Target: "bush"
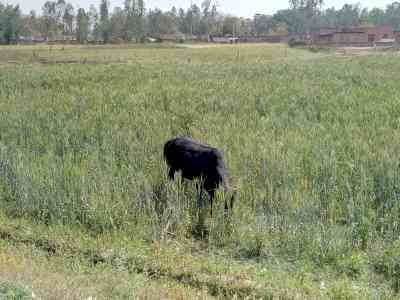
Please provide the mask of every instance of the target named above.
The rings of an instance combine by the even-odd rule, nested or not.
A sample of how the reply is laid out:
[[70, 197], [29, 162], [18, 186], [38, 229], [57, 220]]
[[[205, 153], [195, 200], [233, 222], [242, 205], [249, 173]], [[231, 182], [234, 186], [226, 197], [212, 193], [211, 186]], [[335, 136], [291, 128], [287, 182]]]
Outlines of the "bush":
[[393, 288], [396, 292], [400, 292], [400, 255], [399, 257], [400, 249], [400, 239], [391, 244], [381, 248], [374, 252], [372, 259], [372, 263], [374, 266], [376, 272], [384, 275], [386, 279], [390, 281]]
[[293, 48], [296, 47], [302, 47], [307, 46], [307, 42], [303, 40], [299, 40], [295, 38], [291, 38], [288, 42], [289, 47]]
[[0, 282], [0, 299], [9, 300], [26, 300], [33, 299], [32, 296], [32, 291], [28, 288], [24, 286], [13, 283], [7, 282]]

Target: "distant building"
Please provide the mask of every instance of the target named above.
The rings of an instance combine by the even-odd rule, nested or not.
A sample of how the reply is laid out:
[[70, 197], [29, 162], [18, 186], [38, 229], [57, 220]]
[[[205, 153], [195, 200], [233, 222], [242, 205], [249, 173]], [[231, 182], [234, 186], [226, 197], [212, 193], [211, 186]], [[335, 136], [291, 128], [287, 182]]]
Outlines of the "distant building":
[[378, 42], [385, 39], [394, 39], [394, 32], [393, 27], [389, 26], [379, 26], [375, 27], [371, 27], [359, 28], [365, 31], [368, 35], [368, 41], [369, 43], [373, 43]]
[[382, 39], [379, 41], [375, 42], [375, 46], [380, 47], [394, 47], [396, 44], [396, 40], [394, 39]]
[[338, 29], [326, 28], [322, 28], [313, 34], [313, 43], [318, 45], [347, 46], [373, 46], [381, 41], [384, 43], [390, 40], [395, 38], [395, 32], [391, 26], [378, 26], [376, 27], [364, 27], [346, 28]]
[[394, 37], [397, 43], [400, 43], [400, 28], [396, 29], [398, 30], [394, 30]]
[[360, 46], [368, 44], [368, 35], [366, 32], [359, 29], [351, 29], [333, 30], [329, 30], [325, 29], [320, 33], [314, 34], [313, 38], [314, 44], [323, 45], [331, 45], [340, 46], [344, 45], [349, 46]]

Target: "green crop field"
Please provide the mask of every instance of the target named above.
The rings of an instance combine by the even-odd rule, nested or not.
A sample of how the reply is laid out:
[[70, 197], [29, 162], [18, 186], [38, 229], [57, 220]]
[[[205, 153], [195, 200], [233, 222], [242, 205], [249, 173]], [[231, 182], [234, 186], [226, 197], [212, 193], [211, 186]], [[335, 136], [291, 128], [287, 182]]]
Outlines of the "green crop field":
[[[241, 299], [400, 299], [400, 56], [395, 53], [374, 53], [360, 56], [339, 55], [334, 52], [290, 49], [282, 45], [250, 45], [209, 47], [155, 46], [101, 46], [93, 47], [50, 46], [0, 47], [0, 299]], [[196, 195], [194, 184], [181, 180], [169, 181], [161, 152], [167, 139], [186, 134], [221, 149], [235, 189], [240, 195], [231, 216], [224, 215], [222, 190], [218, 193], [214, 216], [206, 218], [207, 235], [200, 238], [192, 233], [207, 211], [199, 212], [195, 209]]]

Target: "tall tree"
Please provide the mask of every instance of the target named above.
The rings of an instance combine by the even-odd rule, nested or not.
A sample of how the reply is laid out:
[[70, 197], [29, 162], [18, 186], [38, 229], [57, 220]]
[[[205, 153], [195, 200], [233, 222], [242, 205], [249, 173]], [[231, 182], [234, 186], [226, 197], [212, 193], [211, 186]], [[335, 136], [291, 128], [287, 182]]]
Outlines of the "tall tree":
[[0, 3], [0, 43], [9, 44], [18, 41], [19, 35], [22, 29], [22, 21], [20, 9], [18, 5], [14, 6], [12, 5], [7, 5], [5, 6]]
[[175, 32], [179, 32], [179, 20], [178, 11], [174, 5], [170, 10], [169, 15], [173, 23], [174, 31]]
[[372, 24], [370, 24], [369, 19], [369, 12], [367, 8], [363, 8], [360, 13], [360, 24], [363, 26], [372, 26]]
[[196, 35], [200, 34], [201, 15], [201, 11], [199, 7], [195, 4], [192, 4], [190, 8], [188, 9], [186, 17], [186, 21], [189, 29], [190, 29], [190, 34], [193, 35], [193, 34]]
[[398, 29], [400, 30], [400, 2], [395, 2], [387, 6], [385, 14], [386, 23], [387, 25], [391, 25], [393, 28]]
[[369, 13], [368, 20], [371, 24], [376, 25], [383, 25], [385, 22], [385, 11], [379, 8], [373, 8]]
[[124, 20], [125, 24], [124, 25], [124, 39], [128, 41], [132, 40], [134, 36], [135, 18], [135, 8], [136, 10], [135, 0], [125, 0], [124, 3], [124, 15], [125, 13]]
[[42, 32], [43, 36], [47, 39], [55, 37], [57, 29], [57, 23], [56, 6], [56, 2], [48, 1], [43, 5], [42, 10], [43, 25]]
[[275, 23], [273, 17], [267, 15], [261, 14], [256, 14], [253, 18], [253, 33], [258, 36], [261, 35], [267, 35], [273, 28]]
[[293, 12], [292, 16], [295, 18], [292, 22], [292, 27], [295, 27], [297, 31], [301, 29], [303, 34], [309, 34], [314, 26], [318, 17], [321, 12], [323, 4], [324, 4], [324, 0], [289, 0], [289, 4]]
[[174, 17], [170, 12], [164, 13], [160, 10], [158, 9], [154, 9], [156, 10], [149, 10], [148, 15], [148, 31], [150, 35], [155, 36], [159, 36], [165, 34], [172, 34], [177, 32], [177, 29]]
[[64, 35], [71, 35], [73, 34], [73, 30], [74, 14], [74, 8], [72, 4], [68, 3], [66, 3], [63, 13], [63, 14], [62, 18], [63, 22]]
[[41, 24], [40, 19], [36, 14], [36, 13], [33, 9], [28, 15], [24, 16], [22, 16], [22, 24], [21, 35], [25, 37], [37, 37], [40, 35], [41, 29]]
[[201, 34], [209, 34], [212, 20], [211, 19], [211, 0], [203, 0], [201, 4], [202, 12], [202, 17], [200, 27]]
[[145, 33], [145, 17], [146, 11], [145, 4], [144, 0], [138, 0], [137, 7], [137, 30], [135, 31], [136, 35], [136, 40], [138, 41], [144, 37]]
[[124, 17], [125, 19], [125, 13], [123, 9], [119, 7], [115, 7], [109, 21], [110, 39], [110, 40], [117, 41], [121, 41], [125, 39], [125, 22]]
[[109, 42], [110, 38], [110, 34], [109, 11], [109, 5], [108, 0], [101, 0], [100, 9], [100, 30], [103, 41], [105, 43]]
[[67, 4], [65, 0], [57, 0], [57, 2], [55, 2], [55, 14], [56, 34], [59, 39], [60, 38], [66, 35], [66, 29], [67, 25], [64, 22], [64, 17]]
[[90, 35], [93, 40], [97, 41], [101, 39], [101, 33], [99, 21], [99, 14], [96, 7], [93, 5], [91, 5], [89, 9], [89, 13], [88, 14], [89, 18], [90, 30]]
[[289, 33], [299, 35], [303, 35], [307, 33], [309, 24], [306, 19], [305, 15], [302, 10], [287, 9], [285, 10], [281, 10], [276, 13], [273, 17], [273, 27], [275, 27], [275, 24], [286, 24]]
[[180, 8], [178, 12], [178, 28], [181, 33], [185, 33], [186, 34], [190, 32], [190, 25], [189, 27], [186, 21], [186, 13], [184, 9]]
[[222, 32], [223, 35], [227, 35], [236, 36], [238, 31], [239, 18], [238, 17], [230, 16], [226, 16], [224, 19], [223, 25]]
[[218, 19], [220, 16], [218, 10], [217, 4], [214, 3], [212, 6], [210, 14], [210, 22], [209, 27], [210, 25], [209, 32], [210, 34], [215, 35], [219, 33], [220, 31], [219, 21]]
[[129, 41], [134, 39], [137, 41], [143, 37], [145, 33], [145, 5], [143, 0], [125, 0], [124, 5], [125, 22], [124, 29], [124, 39]]
[[341, 27], [345, 27], [348, 28], [360, 25], [360, 17], [361, 9], [359, 4], [354, 5], [346, 4], [342, 7], [342, 9], [338, 11], [338, 21]]
[[76, 38], [78, 42], [82, 44], [86, 42], [87, 42], [89, 36], [90, 24], [90, 19], [89, 14], [85, 12], [84, 8], [79, 8], [78, 11], [76, 21]]

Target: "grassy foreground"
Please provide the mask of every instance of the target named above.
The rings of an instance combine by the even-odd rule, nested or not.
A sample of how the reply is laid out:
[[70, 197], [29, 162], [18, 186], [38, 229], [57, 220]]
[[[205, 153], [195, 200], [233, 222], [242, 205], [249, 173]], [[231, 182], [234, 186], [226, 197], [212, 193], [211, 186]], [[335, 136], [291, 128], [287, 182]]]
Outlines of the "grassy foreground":
[[[329, 53], [314, 53], [277, 46], [247, 45], [196, 49], [173, 47], [141, 48], [11, 47], [0, 48], [0, 297], [58, 299], [107, 299], [111, 298], [142, 299], [397, 299], [400, 288], [400, 179], [399, 175], [400, 131], [400, 62], [396, 54], [355, 57], [337, 57]], [[223, 149], [226, 162], [240, 196], [231, 219], [226, 219], [221, 208], [207, 223], [209, 234], [202, 242], [193, 238], [192, 231], [196, 224], [194, 186], [184, 182], [168, 182], [161, 148], [167, 139], [184, 134]], [[217, 205], [223, 205], [221, 192]]]

